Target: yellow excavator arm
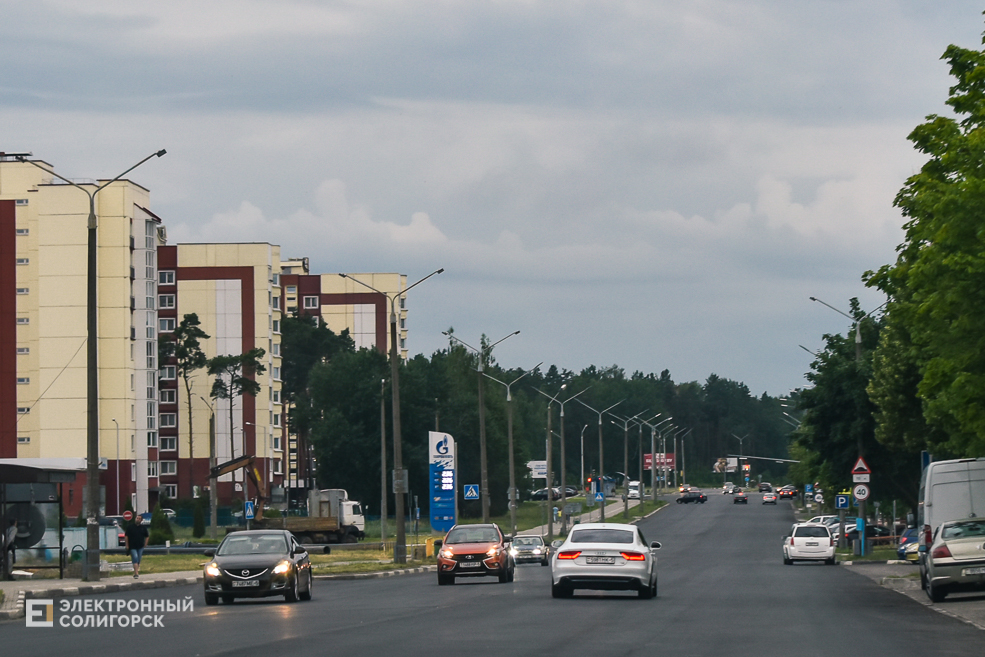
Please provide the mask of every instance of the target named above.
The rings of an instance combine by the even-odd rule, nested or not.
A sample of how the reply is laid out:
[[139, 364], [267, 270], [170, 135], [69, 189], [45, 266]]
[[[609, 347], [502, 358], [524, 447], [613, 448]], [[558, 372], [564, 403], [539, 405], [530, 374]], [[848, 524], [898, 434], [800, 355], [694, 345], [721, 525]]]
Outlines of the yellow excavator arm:
[[255, 455], [245, 455], [217, 465], [210, 472], [210, 478], [216, 480], [223, 475], [228, 474], [240, 469], [244, 469], [247, 475], [258, 491], [255, 509], [255, 520], [262, 520], [265, 503], [269, 500], [266, 488], [262, 482], [262, 478], [255, 465]]

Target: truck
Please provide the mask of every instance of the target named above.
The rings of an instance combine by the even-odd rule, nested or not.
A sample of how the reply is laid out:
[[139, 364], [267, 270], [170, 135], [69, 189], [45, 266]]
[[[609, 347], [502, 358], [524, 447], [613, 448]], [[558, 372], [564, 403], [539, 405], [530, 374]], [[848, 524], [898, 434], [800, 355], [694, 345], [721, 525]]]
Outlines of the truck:
[[239, 469], [244, 470], [258, 492], [255, 502], [255, 516], [250, 525], [256, 529], [285, 529], [292, 532], [301, 543], [355, 543], [365, 536], [365, 521], [360, 502], [349, 499], [346, 489], [311, 490], [308, 495], [307, 516], [286, 516], [278, 518], [264, 517], [265, 506], [269, 499], [267, 491], [255, 466], [255, 456], [245, 455], [215, 466], [210, 473], [212, 480]]

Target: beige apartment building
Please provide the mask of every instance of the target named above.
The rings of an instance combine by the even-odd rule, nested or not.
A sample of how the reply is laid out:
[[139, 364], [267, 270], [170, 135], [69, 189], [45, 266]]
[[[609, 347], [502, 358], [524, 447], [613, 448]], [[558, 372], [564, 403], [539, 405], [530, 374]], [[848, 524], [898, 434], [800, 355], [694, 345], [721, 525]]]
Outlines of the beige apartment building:
[[[0, 319], [0, 401], [4, 420], [0, 438], [0, 456], [26, 458], [85, 457], [87, 416], [87, 220], [90, 200], [81, 187], [91, 192], [102, 182], [81, 180], [70, 186], [32, 164], [2, 156], [0, 163]], [[129, 500], [137, 511], [147, 510], [155, 502], [159, 487], [157, 464], [157, 372], [156, 249], [164, 234], [160, 219], [149, 210], [149, 191], [134, 182], [122, 179], [101, 190], [94, 198], [97, 220], [99, 444], [106, 513], [116, 513]], [[65, 513], [75, 515], [82, 509], [85, 475], [64, 490]], [[16, 373], [10, 386], [10, 360]], [[35, 159], [36, 164], [51, 170], [50, 164]]]

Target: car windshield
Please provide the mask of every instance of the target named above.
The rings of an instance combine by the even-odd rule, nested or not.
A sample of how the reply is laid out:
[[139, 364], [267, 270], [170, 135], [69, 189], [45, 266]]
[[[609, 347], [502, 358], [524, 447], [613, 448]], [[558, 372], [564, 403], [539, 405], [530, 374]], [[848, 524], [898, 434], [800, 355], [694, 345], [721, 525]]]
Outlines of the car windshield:
[[286, 540], [283, 535], [269, 534], [271, 535], [230, 536], [225, 539], [217, 552], [217, 556], [268, 554], [285, 554], [289, 551]]
[[634, 541], [634, 533], [628, 530], [612, 529], [580, 529], [572, 532], [570, 539], [570, 543], [605, 543], [632, 544]]
[[980, 537], [985, 536], [985, 521], [967, 521], [944, 526], [942, 537], [944, 539], [949, 539], [967, 537]]
[[794, 535], [796, 537], [826, 538], [830, 536], [827, 528], [816, 526], [814, 527], [802, 526], [796, 528]]
[[453, 529], [449, 532], [445, 540], [445, 544], [482, 543], [496, 542], [500, 541], [498, 532], [494, 528], [488, 527], [463, 527]]
[[513, 540], [514, 545], [519, 546], [541, 546], [544, 544], [542, 539], [539, 537], [518, 537]]

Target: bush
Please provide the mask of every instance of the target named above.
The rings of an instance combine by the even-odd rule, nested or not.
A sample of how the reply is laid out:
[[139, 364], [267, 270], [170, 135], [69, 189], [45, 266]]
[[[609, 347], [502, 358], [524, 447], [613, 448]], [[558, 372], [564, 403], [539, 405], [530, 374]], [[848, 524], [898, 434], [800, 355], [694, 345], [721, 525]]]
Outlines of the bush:
[[193, 531], [192, 533], [194, 538], [202, 538], [205, 534], [205, 513], [201, 504], [196, 504], [193, 513]]
[[152, 529], [149, 534], [147, 545], [165, 545], [168, 540], [173, 540], [173, 536], [167, 535], [161, 531]]
[[[165, 540], [174, 540], [174, 534], [169, 522], [160, 504], [157, 504], [152, 513], [150, 526], [149, 530], [150, 534], [150, 544], [158, 545], [164, 544]], [[155, 543], [155, 535], [157, 535], [158, 541]]]
[[264, 518], [283, 518], [282, 513], [278, 509], [272, 508], [264, 508]]

